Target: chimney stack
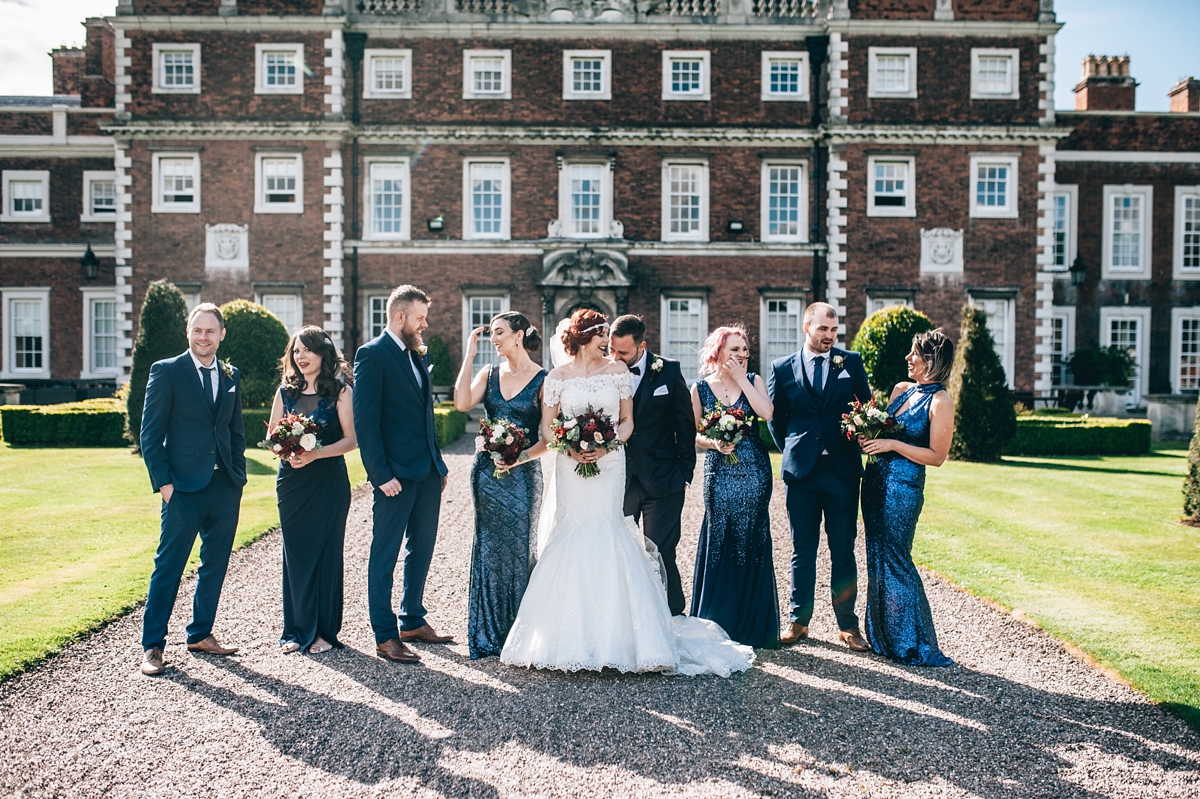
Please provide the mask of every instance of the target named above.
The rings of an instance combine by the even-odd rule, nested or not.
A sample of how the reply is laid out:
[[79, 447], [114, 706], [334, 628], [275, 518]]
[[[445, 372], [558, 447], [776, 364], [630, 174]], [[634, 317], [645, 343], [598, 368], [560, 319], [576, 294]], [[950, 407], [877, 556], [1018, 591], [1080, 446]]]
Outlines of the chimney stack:
[[60, 47], [51, 51], [53, 75], [53, 95], [80, 95], [82, 83], [85, 72], [85, 50], [81, 48]]
[[1200, 112], [1200, 81], [1190, 77], [1183, 79], [1172, 88], [1168, 93], [1170, 100], [1170, 112], [1175, 113]]
[[1134, 111], [1137, 82], [1129, 74], [1130, 60], [1129, 56], [1103, 56], [1090, 55], [1083, 60], [1083, 77], [1074, 89], [1076, 96], [1076, 111]]

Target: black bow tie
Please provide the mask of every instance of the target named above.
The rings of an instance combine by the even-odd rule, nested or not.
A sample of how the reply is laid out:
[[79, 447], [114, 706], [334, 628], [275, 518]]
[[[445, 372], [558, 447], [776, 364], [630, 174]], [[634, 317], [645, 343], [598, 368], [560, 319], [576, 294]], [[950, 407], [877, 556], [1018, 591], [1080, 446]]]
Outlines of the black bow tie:
[[641, 375], [641, 366], [633, 366], [628, 369], [632, 374]]

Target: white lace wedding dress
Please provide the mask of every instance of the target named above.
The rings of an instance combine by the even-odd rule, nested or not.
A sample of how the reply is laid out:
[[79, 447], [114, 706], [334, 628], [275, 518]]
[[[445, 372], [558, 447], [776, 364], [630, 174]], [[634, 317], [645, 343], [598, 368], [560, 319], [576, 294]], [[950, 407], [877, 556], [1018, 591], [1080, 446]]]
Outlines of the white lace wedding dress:
[[[750, 668], [755, 656], [752, 648], [731, 642], [719, 626], [708, 620], [670, 616], [657, 552], [622, 509], [625, 484], [625, 456], [619, 451], [599, 459], [600, 474], [586, 479], [574, 473], [576, 462], [563, 454], [554, 454], [545, 488], [539, 530], [538, 559], [500, 659], [509, 665], [573, 671], [611, 668], [626, 672], [659, 671], [689, 675], [714, 674], [723, 676]], [[567, 415], [584, 412], [589, 405], [618, 419], [621, 398], [632, 396], [631, 377], [627, 374], [544, 381], [544, 402], [559, 405]]]

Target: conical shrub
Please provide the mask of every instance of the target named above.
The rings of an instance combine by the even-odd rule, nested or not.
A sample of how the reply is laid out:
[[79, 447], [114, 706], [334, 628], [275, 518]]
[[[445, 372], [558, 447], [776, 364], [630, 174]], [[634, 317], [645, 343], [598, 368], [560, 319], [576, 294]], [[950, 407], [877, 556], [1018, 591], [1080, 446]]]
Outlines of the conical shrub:
[[284, 324], [265, 307], [240, 298], [221, 306], [226, 332], [225, 338], [218, 349], [217, 357], [237, 367], [241, 376], [243, 408], [261, 408], [270, 404], [281, 382], [280, 360], [284, 354], [291, 336]]
[[1188, 454], [1188, 473], [1183, 485], [1184, 503], [1184, 515], [1187, 520], [1200, 525], [1200, 403], [1198, 403], [1196, 420]]
[[1004, 446], [1014, 437], [1016, 430], [1016, 415], [1004, 368], [995, 348], [994, 340], [987, 326], [987, 318], [984, 310], [967, 305], [963, 309], [958, 344], [948, 390], [955, 403], [955, 431], [950, 450], [951, 459], [971, 461], [999, 461]]
[[871, 387], [888, 398], [896, 384], [908, 379], [905, 357], [911, 350], [914, 335], [935, 329], [935, 325], [926, 315], [906, 306], [893, 306], [878, 310], [864, 321], [850, 347], [861, 354]]
[[166, 279], [150, 282], [140, 313], [137, 338], [134, 346], [126, 412], [126, 432], [136, 449], [140, 449], [140, 429], [150, 368], [155, 362], [182, 354], [188, 347], [186, 334], [188, 309], [181, 291]]

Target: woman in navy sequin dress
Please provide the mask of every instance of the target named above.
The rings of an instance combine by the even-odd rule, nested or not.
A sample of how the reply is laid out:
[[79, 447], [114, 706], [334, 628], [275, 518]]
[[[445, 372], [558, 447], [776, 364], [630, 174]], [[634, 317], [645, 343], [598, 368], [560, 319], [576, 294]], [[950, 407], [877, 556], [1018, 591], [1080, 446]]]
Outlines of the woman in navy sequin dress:
[[926, 466], [940, 466], [947, 457], [954, 429], [954, 406], [943, 385], [950, 372], [955, 345], [941, 330], [915, 335], [911, 352], [906, 358], [911, 381], [894, 386], [888, 410], [904, 428], [888, 439], [859, 439], [864, 452], [877, 457], [877, 463], [868, 464], [863, 482], [861, 503], [865, 530], [868, 580], [866, 611], [866, 637], [875, 652], [907, 665], [946, 666], [954, 662], [940, 651], [930, 609], [919, 573], [910, 554], [923, 502]]
[[541, 396], [546, 373], [529, 355], [541, 349], [541, 336], [524, 315], [512, 311], [495, 316], [489, 326], [491, 342], [503, 362], [483, 367], [472, 381], [470, 372], [483, 328], [473, 331], [456, 386], [455, 399], [457, 409], [467, 412], [483, 401], [487, 418], [510, 420], [527, 430], [530, 445], [517, 465], [506, 469], [497, 466], [488, 453], [478, 451], [470, 474], [475, 510], [475, 535], [472, 550], [469, 590], [468, 642], [472, 659], [500, 655], [518, 611], [535, 561], [535, 533], [540, 511], [543, 484], [541, 467], [536, 458], [547, 449], [538, 439], [542, 419]]
[[[697, 435], [697, 444], [708, 450], [704, 463], [703, 493], [705, 510], [694, 569], [691, 615], [718, 623], [735, 642], [759, 648], [777, 648], [780, 626], [769, 514], [773, 477], [769, 455], [756, 431], [735, 445], [725, 444]], [[707, 376], [692, 386], [692, 400], [697, 422], [719, 404], [769, 421], [774, 410], [763, 380], [745, 370], [749, 355], [749, 337], [741, 326], [720, 327], [708, 336], [701, 353], [702, 370]], [[737, 464], [726, 463], [725, 454], [736, 453]]]
[[356, 448], [352, 409], [351, 371], [327, 334], [317, 326], [306, 326], [292, 336], [281, 362], [283, 379], [271, 410], [271, 426], [285, 414], [296, 413], [310, 417], [318, 424], [320, 449], [281, 460], [277, 477], [277, 498], [283, 543], [282, 605], [284, 618], [280, 646], [284, 654], [304, 649], [315, 654], [342, 647], [337, 638], [343, 621], [343, 546], [351, 493], [344, 455]]

